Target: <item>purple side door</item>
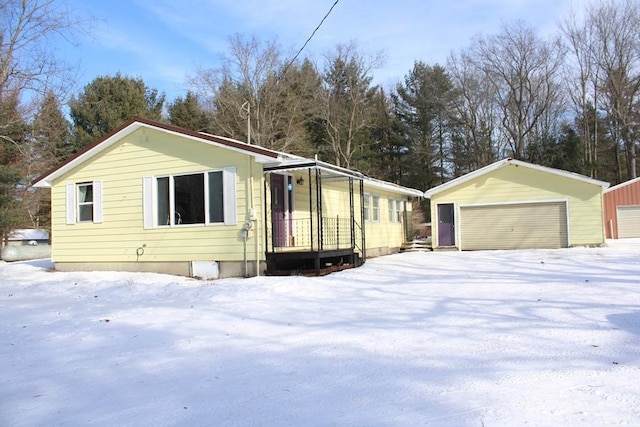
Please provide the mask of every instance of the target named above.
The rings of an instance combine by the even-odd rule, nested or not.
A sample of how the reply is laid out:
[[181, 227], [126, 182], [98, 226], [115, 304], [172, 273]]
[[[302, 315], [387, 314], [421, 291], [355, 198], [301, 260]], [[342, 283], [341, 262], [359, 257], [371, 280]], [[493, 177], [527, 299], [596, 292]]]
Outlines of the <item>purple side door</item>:
[[453, 204], [437, 204], [438, 226], [438, 246], [455, 246], [454, 212], [454, 208]]
[[272, 173], [270, 176], [271, 200], [271, 216], [273, 231], [273, 243], [274, 247], [282, 247], [286, 245], [286, 233], [285, 210], [285, 196], [284, 192], [285, 188], [285, 177], [286, 176]]

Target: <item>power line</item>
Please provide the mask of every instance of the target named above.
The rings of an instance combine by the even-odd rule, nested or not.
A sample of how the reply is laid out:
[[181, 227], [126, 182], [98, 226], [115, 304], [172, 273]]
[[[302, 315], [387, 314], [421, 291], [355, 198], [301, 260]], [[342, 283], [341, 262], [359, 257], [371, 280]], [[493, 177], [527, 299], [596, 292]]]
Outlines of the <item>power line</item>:
[[303, 45], [295, 55], [286, 65], [284, 69], [282, 75], [283, 79], [288, 69], [293, 63], [311, 40], [327, 18], [331, 13], [340, 0], [335, 0], [335, 1], [328, 11], [317, 26], [313, 31]]

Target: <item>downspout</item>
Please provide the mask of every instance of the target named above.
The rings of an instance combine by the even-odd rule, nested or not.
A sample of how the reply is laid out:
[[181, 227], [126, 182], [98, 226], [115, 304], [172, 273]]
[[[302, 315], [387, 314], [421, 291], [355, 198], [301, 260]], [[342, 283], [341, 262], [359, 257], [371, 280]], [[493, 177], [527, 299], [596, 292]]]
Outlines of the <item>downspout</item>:
[[260, 276], [259, 266], [260, 240], [260, 223], [256, 214], [256, 211], [254, 203], [254, 182], [253, 169], [252, 167], [253, 163], [249, 156], [249, 163], [248, 167], [250, 179], [250, 187], [249, 196], [250, 200], [249, 207], [250, 205], [249, 214], [249, 221], [254, 222], [255, 236], [255, 276]]
[[[266, 174], [263, 173], [262, 181], [263, 187], [263, 192], [262, 199], [264, 210], [263, 208], [263, 213], [265, 228], [264, 243], [265, 241], [265, 258], [270, 247], [268, 237], [268, 225], [269, 223], [273, 229], [273, 224], [270, 224], [269, 220], [268, 215], [271, 209], [271, 204], [268, 210], [266, 205], [267, 195], [267, 183]], [[269, 268], [268, 263], [267, 264], [267, 268]], [[271, 251], [273, 248], [271, 245]]]
[[[608, 221], [610, 237], [612, 239], [614, 238], [613, 231], [613, 224], [612, 219], [609, 219]], [[606, 234], [605, 236], [605, 241], [606, 239]]]
[[[247, 169], [249, 177], [249, 211], [248, 215], [249, 217], [248, 221], [255, 222], [254, 226], [255, 232], [255, 275], [260, 277], [259, 266], [260, 233], [260, 227], [254, 204], [254, 178], [252, 168], [253, 163], [251, 157], [247, 155]], [[247, 143], [251, 145], [251, 115], [250, 102], [246, 101], [247, 111]], [[264, 200], [262, 200], [262, 205], [264, 210]], [[246, 263], [246, 257], [245, 259], [245, 265]]]

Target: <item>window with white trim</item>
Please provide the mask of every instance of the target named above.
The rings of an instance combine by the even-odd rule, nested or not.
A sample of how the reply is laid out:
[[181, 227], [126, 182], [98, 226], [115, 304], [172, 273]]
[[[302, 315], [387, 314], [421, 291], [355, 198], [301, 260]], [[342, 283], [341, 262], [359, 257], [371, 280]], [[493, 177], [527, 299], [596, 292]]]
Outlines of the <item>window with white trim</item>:
[[375, 196], [372, 196], [372, 219], [375, 223], [380, 221], [380, 198], [381, 197], [373, 195]]
[[70, 225], [77, 223], [102, 223], [102, 181], [88, 181], [90, 182], [72, 183], [66, 184], [66, 223]]
[[93, 183], [89, 182], [90, 183], [85, 183], [77, 184], [77, 216], [78, 222], [93, 222], [93, 208], [94, 204], [93, 199]]
[[364, 220], [366, 221], [370, 221], [371, 216], [370, 207], [370, 195], [365, 193], [363, 197], [363, 202]]
[[144, 217], [145, 229], [154, 226], [172, 226], [206, 224], [236, 224], [235, 168], [226, 168], [221, 170], [154, 177], [145, 177], [144, 182]]
[[388, 218], [389, 222], [394, 222], [396, 221], [396, 217], [395, 200], [389, 197], [388, 202]]
[[403, 200], [397, 200], [396, 203], [396, 216], [397, 222], [402, 222], [403, 217], [403, 213], [405, 201]]
[[365, 193], [363, 197], [364, 201], [363, 205], [364, 215], [364, 221], [380, 222], [380, 197], [378, 196]]

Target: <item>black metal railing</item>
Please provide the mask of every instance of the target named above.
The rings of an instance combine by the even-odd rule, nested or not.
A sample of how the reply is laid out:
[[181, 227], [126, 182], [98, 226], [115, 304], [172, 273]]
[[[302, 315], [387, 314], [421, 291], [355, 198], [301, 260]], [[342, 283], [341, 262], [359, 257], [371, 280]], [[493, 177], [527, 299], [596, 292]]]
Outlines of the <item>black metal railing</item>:
[[352, 247], [351, 234], [351, 222], [348, 218], [342, 219], [338, 217], [330, 218], [324, 217], [326, 218], [322, 218], [322, 249], [335, 249], [348, 248]]
[[267, 232], [269, 245], [268, 251], [281, 250], [288, 248], [303, 250], [318, 250], [345, 249], [357, 247], [361, 250], [359, 241], [362, 231], [360, 227], [356, 222], [352, 227], [352, 221], [348, 218], [342, 218], [337, 217], [322, 217], [320, 226], [309, 218], [303, 219], [285, 219], [273, 220], [268, 226]]

